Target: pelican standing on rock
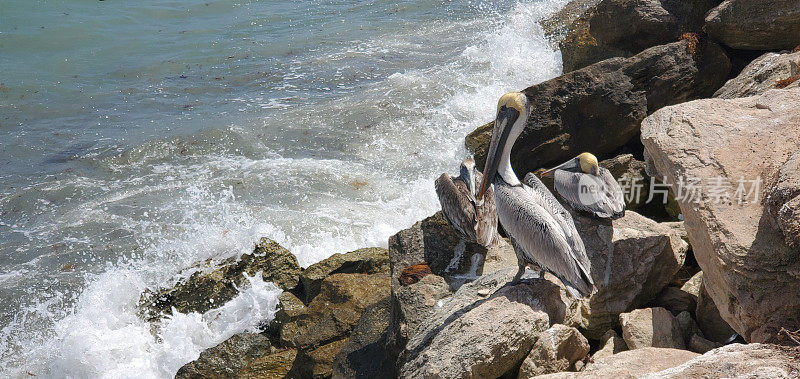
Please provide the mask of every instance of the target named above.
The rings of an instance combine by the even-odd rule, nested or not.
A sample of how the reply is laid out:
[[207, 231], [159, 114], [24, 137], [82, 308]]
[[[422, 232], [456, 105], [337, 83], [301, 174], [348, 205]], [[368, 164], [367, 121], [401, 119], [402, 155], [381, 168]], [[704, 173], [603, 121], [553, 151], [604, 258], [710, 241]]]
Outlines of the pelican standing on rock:
[[499, 219], [510, 238], [518, 259], [519, 269], [511, 283], [518, 283], [528, 265], [534, 263], [557, 276], [574, 297], [582, 298], [591, 294], [595, 288], [590, 273], [590, 264], [582, 239], [578, 234], [571, 216], [533, 173], [528, 174], [522, 184], [512, 169], [510, 155], [512, 147], [525, 127], [529, 114], [529, 101], [523, 93], [513, 92], [502, 96], [499, 100], [492, 138], [487, 157], [483, 178], [477, 198], [482, 200], [490, 185], [494, 184], [495, 200]]
[[492, 188], [487, 189], [488, 197], [481, 202], [476, 199], [477, 192], [476, 188], [482, 179], [482, 175], [476, 171], [474, 160], [466, 157], [461, 163], [459, 177], [452, 177], [444, 172], [435, 182], [435, 189], [445, 217], [448, 222], [460, 235], [463, 240], [473, 243], [477, 243], [485, 247], [490, 247], [497, 234], [497, 216]]
[[597, 158], [593, 154], [585, 152], [556, 167], [542, 172], [542, 176], [552, 176], [554, 180], [554, 188], [564, 200], [568, 202], [573, 209], [589, 212], [600, 218], [607, 218], [616, 219], [625, 215], [625, 204], [622, 190], [618, 183], [608, 169], [599, 166]]

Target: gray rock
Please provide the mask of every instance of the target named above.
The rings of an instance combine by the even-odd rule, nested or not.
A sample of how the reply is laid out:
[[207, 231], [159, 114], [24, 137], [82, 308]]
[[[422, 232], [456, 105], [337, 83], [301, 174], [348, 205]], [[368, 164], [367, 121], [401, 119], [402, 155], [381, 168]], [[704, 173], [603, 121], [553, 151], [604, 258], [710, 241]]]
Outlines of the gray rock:
[[768, 5], [758, 0], [726, 0], [707, 14], [705, 28], [709, 35], [731, 47], [744, 50], [767, 50], [790, 49], [800, 45], [800, 2], [793, 0], [771, 0]]
[[629, 350], [623, 338], [618, 335], [614, 330], [608, 330], [601, 340], [601, 341], [605, 341], [603, 345], [592, 357], [594, 361], [625, 351]]
[[643, 377], [647, 374], [678, 366], [699, 356], [699, 354], [690, 351], [667, 348], [646, 347], [634, 350], [626, 351], [589, 363], [583, 371], [578, 373], [557, 373], [536, 377], [543, 379], [566, 379], [589, 378], [595, 379], [604, 378], [621, 378], [630, 379]]
[[[776, 89], [777, 82], [800, 75], [800, 69], [798, 65], [800, 61], [800, 52], [792, 53], [777, 53], [769, 52], [756, 59], [746, 66], [738, 76], [728, 81], [718, 90], [714, 93], [714, 97], [730, 99], [764, 94], [767, 90]], [[787, 89], [794, 88], [800, 86], [800, 81], [796, 81], [783, 88]]]
[[697, 297], [699, 296], [702, 283], [703, 274], [701, 270], [694, 275], [686, 282], [685, 282], [681, 288], [681, 290]]
[[[518, 367], [533, 345], [539, 333], [545, 330], [553, 323], [560, 323], [577, 318], [578, 304], [572, 301], [561, 286], [543, 279], [537, 279], [511, 286], [506, 284], [513, 278], [516, 270], [508, 269], [486, 275], [473, 282], [464, 285], [419, 326], [417, 333], [411, 337], [399, 359], [399, 376], [404, 378], [431, 377], [453, 378], [470, 377], [498, 377]], [[489, 293], [485, 297], [478, 293]]]
[[698, 325], [703, 332], [703, 336], [715, 342], [726, 342], [735, 332], [725, 320], [721, 316], [714, 302], [709, 296], [704, 285], [701, 285], [700, 293], [697, 306], [695, 313]]
[[754, 343], [755, 344], [734, 344], [715, 349], [682, 364], [665, 370], [642, 376], [643, 379], [692, 378], [760, 378], [781, 379], [796, 378], [800, 370], [800, 347], [784, 347], [780, 346]]
[[380, 248], [363, 248], [343, 254], [338, 253], [310, 266], [301, 272], [299, 276], [300, 285], [300, 289], [304, 296], [304, 300], [307, 304], [319, 293], [319, 289], [322, 282], [326, 277], [334, 273], [360, 273], [364, 274], [389, 273], [389, 265], [388, 250]]
[[[538, 168], [560, 163], [587, 150], [599, 155], [614, 151], [638, 134], [641, 121], [650, 113], [662, 107], [695, 98], [709, 96], [724, 83], [730, 68], [730, 62], [718, 46], [710, 42], [694, 56], [688, 51], [689, 42], [683, 41], [650, 48], [630, 58], [613, 58], [563, 75], [525, 89], [533, 110], [526, 128], [516, 142], [511, 157], [515, 171], [521, 176]], [[492, 128], [484, 126], [466, 137], [466, 144], [475, 157], [477, 166], [483, 168]]]
[[433, 314], [439, 301], [451, 295], [450, 287], [442, 277], [432, 274], [424, 277], [419, 282], [406, 286], [395, 286], [392, 291], [391, 300], [391, 315], [389, 331], [389, 345], [393, 355], [397, 355], [405, 345], [409, 338], [413, 336], [421, 323], [427, 318]]
[[651, 220], [631, 211], [627, 211], [624, 217], [613, 221], [575, 215], [576, 227], [583, 239], [591, 262], [591, 271], [597, 290], [590, 298], [584, 308], [581, 329], [588, 338], [599, 339], [608, 330], [618, 324], [619, 314], [647, 304], [655, 298], [670, 281], [683, 264], [688, 246], [674, 229]]
[[663, 289], [653, 301], [652, 304], [658, 307], [662, 307], [670, 311], [673, 315], [677, 315], [680, 313], [685, 311], [694, 312], [697, 306], [697, 296], [684, 291], [676, 287], [668, 286]]
[[391, 308], [388, 297], [366, 308], [350, 336], [334, 359], [332, 369], [334, 378], [370, 378], [395, 377], [394, 360], [386, 349], [386, 338]]
[[795, 248], [800, 247], [800, 173], [800, 153], [795, 152], [791, 157], [780, 169], [774, 183], [768, 188], [767, 195], [765, 200], [767, 212], [775, 219], [777, 226], [783, 234], [785, 242], [788, 246]]
[[684, 341], [687, 346], [690, 345], [691, 340], [692, 336], [697, 335], [704, 338], [703, 334], [690, 312], [684, 311], [677, 315], [676, 318], [680, 327]]
[[575, 370], [575, 363], [587, 357], [590, 347], [588, 341], [577, 329], [558, 324], [555, 325], [541, 333], [530, 352], [524, 360], [519, 370], [518, 378], [530, 378], [535, 376], [564, 371]]
[[697, 334], [693, 334], [690, 339], [688, 346], [691, 351], [703, 354], [709, 351], [722, 346], [722, 344], [713, 342], [708, 340], [701, 336]]
[[[703, 272], [703, 284], [723, 319], [748, 342], [771, 341], [782, 327], [792, 330], [800, 329], [800, 297], [785, 295], [789, 293], [800, 293], [800, 262], [795, 251], [787, 245], [782, 230], [762, 204], [763, 190], [800, 146], [800, 134], [796, 131], [800, 120], [800, 87], [786, 90], [771, 90], [760, 96], [736, 99], [705, 99], [682, 104], [657, 111], [643, 122], [641, 139], [658, 172], [667, 176], [674, 192], [678, 191], [679, 176], [703, 178], [704, 184], [719, 190], [720, 197], [706, 191], [699, 201], [684, 199], [679, 201], [694, 254]], [[702, 318], [706, 312], [697, 311], [698, 321], [703, 329]], [[706, 332], [706, 338], [715, 341], [714, 335]], [[755, 182], [759, 178], [762, 182], [757, 192]], [[743, 190], [737, 192], [740, 183]]]
[[175, 379], [202, 378], [214, 377], [219, 378], [236, 378], [241, 370], [257, 358], [270, 354], [275, 350], [271, 345], [268, 337], [261, 334], [249, 333], [241, 333], [233, 336], [218, 345], [203, 351], [199, 358], [181, 367], [175, 375]]
[[631, 349], [636, 349], [646, 347], [661, 347], [668, 348], [685, 349], [685, 344], [679, 323], [676, 319], [670, 312], [663, 308], [657, 307], [653, 308], [638, 309], [628, 313], [620, 314], [620, 320], [622, 327], [623, 337], [627, 346]]

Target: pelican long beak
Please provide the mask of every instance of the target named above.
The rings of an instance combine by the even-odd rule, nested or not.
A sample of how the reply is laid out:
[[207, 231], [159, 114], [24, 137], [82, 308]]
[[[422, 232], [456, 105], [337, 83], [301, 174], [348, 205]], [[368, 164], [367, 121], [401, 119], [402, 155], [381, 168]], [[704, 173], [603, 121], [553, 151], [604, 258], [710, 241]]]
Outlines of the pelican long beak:
[[539, 173], [541, 177], [549, 177], [553, 176], [555, 171], [561, 169], [561, 170], [570, 171], [580, 170], [580, 164], [578, 159], [574, 158], [557, 166]]
[[481, 201], [485, 192], [493, 181], [496, 175], [503, 152], [507, 143], [510, 132], [519, 116], [519, 111], [512, 107], [507, 107], [503, 106], [498, 111], [494, 125], [492, 141], [491, 141], [483, 174], [483, 178], [477, 198]]

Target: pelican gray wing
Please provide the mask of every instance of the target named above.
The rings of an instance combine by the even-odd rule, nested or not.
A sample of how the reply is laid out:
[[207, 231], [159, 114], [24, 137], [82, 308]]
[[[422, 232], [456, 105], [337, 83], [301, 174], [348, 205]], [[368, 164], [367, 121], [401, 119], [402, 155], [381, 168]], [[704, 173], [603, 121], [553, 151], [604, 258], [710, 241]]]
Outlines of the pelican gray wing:
[[441, 205], [443, 214], [452, 227], [453, 227], [461, 234], [462, 238], [471, 242], [476, 241], [475, 228], [476, 213], [474, 205], [470, 198], [472, 197], [466, 184], [459, 180], [455, 180], [445, 173], [440, 176], [435, 182], [435, 189]]
[[[528, 173], [524, 179], [524, 184], [528, 186], [534, 196], [539, 197], [543, 206], [552, 214], [554, 218], [559, 224], [564, 231], [569, 242], [573, 249], [580, 251], [585, 251], [584, 244], [575, 227], [573, 219], [571, 215], [534, 173]], [[586, 267], [588, 267], [588, 257], [585, 261], [581, 262]]]
[[[504, 185], [495, 185], [497, 210], [500, 221], [510, 236], [513, 236], [515, 244], [524, 261], [536, 263], [556, 275], [570, 290], [576, 297], [586, 296], [592, 292], [593, 282], [589, 274], [588, 258], [584, 250], [576, 251], [568, 239], [567, 232], [553, 214], [548, 210], [549, 206], [542, 201], [542, 197], [534, 194], [534, 188], [521, 186]], [[574, 226], [572, 231], [577, 236]]]
[[625, 207], [621, 189], [608, 170], [600, 167], [599, 172], [600, 176], [577, 172], [572, 172], [564, 170], [556, 170], [554, 174], [554, 188], [564, 200], [568, 202], [572, 208], [588, 212], [602, 218], [620, 218]]

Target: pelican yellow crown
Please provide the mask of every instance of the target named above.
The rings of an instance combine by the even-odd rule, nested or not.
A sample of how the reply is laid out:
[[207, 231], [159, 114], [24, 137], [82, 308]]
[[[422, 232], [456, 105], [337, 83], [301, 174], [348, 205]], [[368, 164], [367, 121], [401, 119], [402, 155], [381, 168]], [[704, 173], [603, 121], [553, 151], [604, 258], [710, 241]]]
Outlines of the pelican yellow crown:
[[517, 110], [519, 114], [523, 114], [523, 110], [525, 102], [524, 94], [520, 92], [509, 92], [504, 95], [499, 99], [498, 104], [497, 111], [499, 112], [502, 107], [513, 108]]
[[588, 173], [595, 174], [598, 172], [599, 166], [597, 158], [593, 154], [586, 152], [579, 154], [578, 157], [581, 169], [584, 173]]

